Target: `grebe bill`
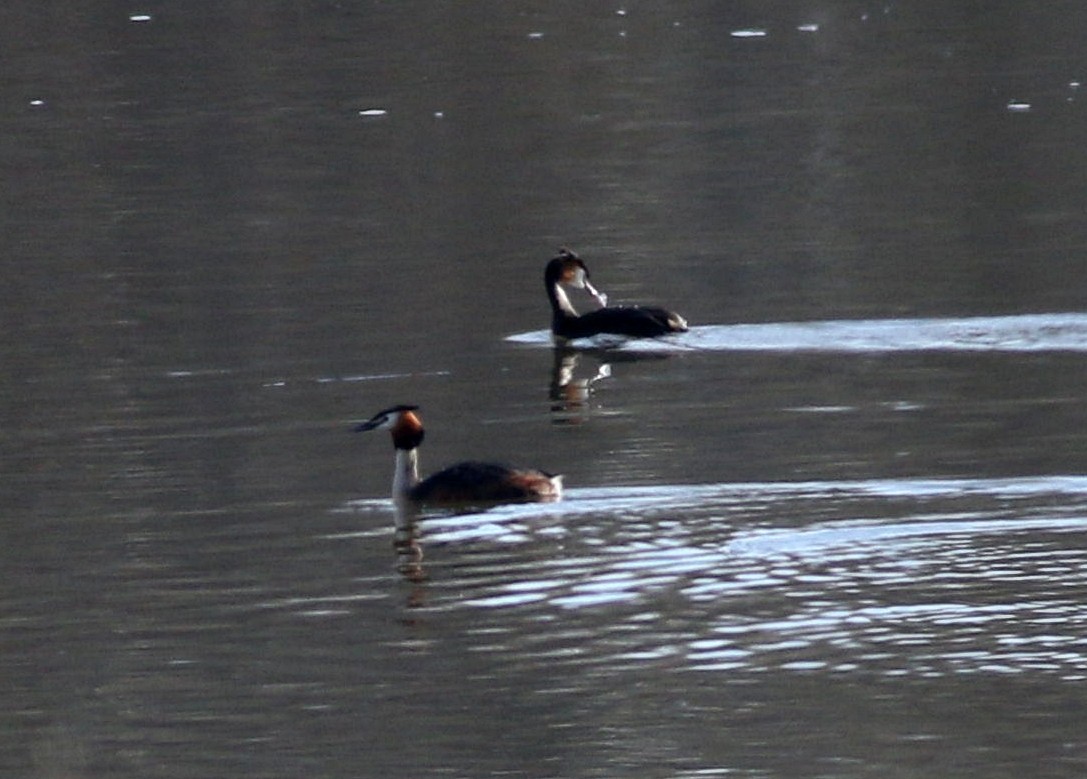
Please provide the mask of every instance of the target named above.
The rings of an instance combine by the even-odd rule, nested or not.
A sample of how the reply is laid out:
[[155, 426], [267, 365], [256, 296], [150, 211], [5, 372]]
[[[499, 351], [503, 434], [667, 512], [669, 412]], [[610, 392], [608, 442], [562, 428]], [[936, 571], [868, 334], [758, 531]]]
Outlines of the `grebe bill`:
[[562, 476], [535, 469], [509, 467], [492, 463], [468, 461], [451, 466], [420, 481], [418, 474], [418, 449], [426, 435], [415, 405], [397, 405], [379, 412], [369, 420], [356, 426], [356, 432], [383, 429], [390, 430], [395, 450], [395, 468], [393, 478], [392, 498], [396, 501], [442, 505], [556, 501], [562, 498]]
[[[545, 285], [552, 311], [552, 337], [559, 344], [571, 339], [607, 334], [638, 338], [648, 338], [688, 331], [688, 324], [680, 314], [658, 307], [606, 307], [607, 297], [591, 286], [589, 270], [581, 258], [568, 249], [562, 248], [557, 256], [549, 262], [545, 269]], [[563, 285], [585, 290], [603, 307], [579, 316], [565, 293]]]

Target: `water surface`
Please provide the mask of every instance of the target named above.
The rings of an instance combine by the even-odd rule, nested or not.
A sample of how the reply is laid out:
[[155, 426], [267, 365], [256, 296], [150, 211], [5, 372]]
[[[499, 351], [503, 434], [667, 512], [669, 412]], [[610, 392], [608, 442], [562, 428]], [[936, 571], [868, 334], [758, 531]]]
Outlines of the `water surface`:
[[[1082, 777], [1087, 440], [1082, 102], [1084, 8], [1075, 3], [739, 4], [721, 7], [512, 3], [304, 3], [293, 8], [60, 5], [0, 9], [3, 179], [0, 410], [3, 592], [0, 596], [0, 774], [24, 777], [666, 777]], [[422, 517], [406, 544], [395, 545], [389, 440], [349, 433], [352, 423], [394, 403], [419, 403], [428, 428], [423, 471], [476, 456], [565, 472], [566, 502]], [[548, 344], [542, 265], [562, 243], [577, 249], [615, 302], [668, 304], [689, 318], [693, 332], [663, 344], [555, 351]]]

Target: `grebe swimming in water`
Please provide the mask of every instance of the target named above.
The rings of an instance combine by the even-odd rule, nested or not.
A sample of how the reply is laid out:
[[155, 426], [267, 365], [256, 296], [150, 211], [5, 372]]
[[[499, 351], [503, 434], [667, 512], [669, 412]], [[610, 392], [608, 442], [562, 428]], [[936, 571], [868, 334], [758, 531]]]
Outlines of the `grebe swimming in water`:
[[[556, 257], [549, 262], [545, 270], [545, 284], [552, 311], [551, 331], [554, 341], [561, 343], [571, 339], [589, 337], [602, 334], [610, 334], [638, 338], [647, 338], [688, 331], [687, 321], [677, 313], [656, 307], [606, 307], [607, 298], [589, 283], [589, 272], [584, 262], [570, 250], [563, 248]], [[585, 290], [603, 307], [579, 316], [563, 290], [563, 285]]]
[[354, 429], [358, 432], [389, 428], [396, 452], [393, 491], [394, 500], [412, 503], [451, 504], [508, 503], [560, 500], [562, 493], [562, 477], [534, 469], [511, 468], [498, 464], [470, 461], [457, 464], [436, 473], [421, 481], [418, 475], [418, 449], [424, 438], [424, 430], [415, 405], [399, 405], [381, 411]]

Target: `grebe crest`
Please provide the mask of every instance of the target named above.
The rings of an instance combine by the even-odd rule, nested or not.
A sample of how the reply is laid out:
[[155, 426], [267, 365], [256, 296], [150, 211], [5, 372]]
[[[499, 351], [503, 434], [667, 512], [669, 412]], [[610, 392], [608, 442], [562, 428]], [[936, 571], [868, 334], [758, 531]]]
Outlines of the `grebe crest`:
[[470, 461], [458, 463], [421, 480], [418, 475], [418, 449], [426, 435], [415, 405], [397, 405], [379, 412], [369, 420], [356, 426], [356, 433], [383, 428], [390, 431], [396, 455], [393, 483], [393, 497], [395, 501], [441, 505], [461, 505], [548, 501], [560, 500], [562, 495], [562, 476], [535, 469], [510, 467], [493, 463]]
[[[545, 268], [545, 285], [552, 311], [551, 327], [553, 339], [560, 344], [572, 339], [608, 334], [634, 338], [649, 338], [688, 331], [688, 325], [685, 319], [677, 313], [662, 308], [637, 306], [607, 307], [607, 297], [591, 285], [589, 269], [580, 257], [564, 246]], [[577, 313], [562, 286], [586, 290], [602, 307], [582, 315]]]

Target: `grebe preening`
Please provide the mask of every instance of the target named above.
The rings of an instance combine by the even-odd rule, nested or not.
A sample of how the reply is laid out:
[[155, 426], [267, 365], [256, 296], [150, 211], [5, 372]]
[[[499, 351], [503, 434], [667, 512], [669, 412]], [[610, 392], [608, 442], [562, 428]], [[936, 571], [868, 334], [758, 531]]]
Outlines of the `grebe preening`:
[[[556, 257], [549, 262], [545, 270], [545, 284], [552, 311], [552, 337], [560, 343], [570, 339], [583, 338], [604, 334], [610, 334], [638, 338], [647, 338], [688, 331], [687, 321], [677, 313], [656, 307], [606, 307], [607, 299], [590, 284], [588, 270], [582, 259], [564, 247]], [[566, 285], [586, 290], [603, 308], [578, 316], [561, 285]]]
[[417, 450], [424, 438], [424, 429], [413, 405], [399, 405], [381, 411], [355, 428], [357, 432], [389, 428], [396, 452], [393, 492], [394, 501], [432, 504], [471, 504], [558, 501], [562, 494], [562, 477], [534, 469], [523, 469], [482, 462], [461, 462], [419, 481]]

